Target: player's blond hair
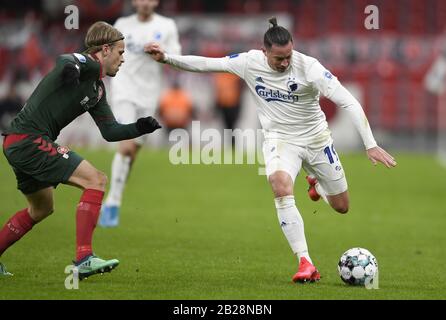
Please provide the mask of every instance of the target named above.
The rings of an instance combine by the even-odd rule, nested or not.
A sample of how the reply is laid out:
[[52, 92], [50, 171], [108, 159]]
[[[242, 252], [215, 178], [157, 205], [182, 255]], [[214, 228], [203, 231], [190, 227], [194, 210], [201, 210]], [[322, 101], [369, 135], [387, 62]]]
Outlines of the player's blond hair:
[[101, 50], [101, 49], [104, 44], [108, 44], [112, 46], [116, 42], [125, 38], [122, 33], [111, 25], [103, 21], [99, 21], [90, 26], [87, 32], [84, 43], [86, 48], [85, 53], [95, 53]]

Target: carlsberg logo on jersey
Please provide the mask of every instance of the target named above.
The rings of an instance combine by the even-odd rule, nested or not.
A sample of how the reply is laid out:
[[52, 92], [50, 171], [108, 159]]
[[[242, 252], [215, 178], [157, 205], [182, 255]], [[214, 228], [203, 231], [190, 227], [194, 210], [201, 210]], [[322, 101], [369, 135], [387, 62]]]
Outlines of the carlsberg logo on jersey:
[[262, 85], [258, 84], [255, 88], [257, 94], [266, 101], [268, 102], [273, 101], [278, 101], [292, 103], [297, 103], [298, 101], [298, 96], [292, 92], [288, 92], [284, 93], [279, 90], [275, 90], [269, 89]]

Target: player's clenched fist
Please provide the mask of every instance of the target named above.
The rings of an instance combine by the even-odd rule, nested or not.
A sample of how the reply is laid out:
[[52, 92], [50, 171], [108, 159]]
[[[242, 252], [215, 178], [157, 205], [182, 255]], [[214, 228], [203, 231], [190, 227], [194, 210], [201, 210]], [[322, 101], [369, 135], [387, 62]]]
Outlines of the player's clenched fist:
[[150, 116], [149, 117], [137, 119], [136, 126], [138, 130], [141, 134], [144, 134], [151, 133], [160, 128], [161, 128], [160, 124], [158, 123], [156, 119]]
[[163, 49], [161, 49], [160, 45], [156, 43], [149, 43], [144, 46], [144, 51], [152, 56], [153, 59], [158, 62], [164, 62], [165, 58], [165, 55]]

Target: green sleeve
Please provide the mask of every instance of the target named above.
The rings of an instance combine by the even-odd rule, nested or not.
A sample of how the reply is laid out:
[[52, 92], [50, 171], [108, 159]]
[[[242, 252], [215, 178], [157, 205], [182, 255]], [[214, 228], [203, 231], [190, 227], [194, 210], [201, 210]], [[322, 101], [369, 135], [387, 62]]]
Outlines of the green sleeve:
[[99, 129], [104, 139], [109, 142], [113, 142], [118, 141], [132, 139], [141, 136], [141, 135], [137, 129], [135, 123], [124, 125], [117, 122], [113, 114], [111, 109], [106, 100], [105, 93], [104, 89], [104, 95], [96, 105], [96, 106], [90, 109], [89, 112]]

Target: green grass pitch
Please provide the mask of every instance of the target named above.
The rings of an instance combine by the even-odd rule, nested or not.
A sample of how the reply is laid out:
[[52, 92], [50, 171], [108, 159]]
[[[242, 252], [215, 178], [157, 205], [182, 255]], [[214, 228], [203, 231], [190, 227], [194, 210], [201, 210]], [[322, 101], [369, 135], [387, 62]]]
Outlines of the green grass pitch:
[[[188, 165], [176, 166], [169, 164], [167, 152], [143, 150], [134, 167], [125, 194], [119, 229], [96, 229], [94, 240], [95, 253], [104, 258], [119, 258], [121, 265], [110, 274], [94, 276], [80, 283], [79, 290], [67, 290], [64, 285], [65, 277], [64, 270], [74, 256], [75, 245], [75, 207], [82, 192], [71, 187], [59, 186], [55, 193], [56, 212], [0, 257], [15, 277], [0, 278], [0, 300], [5, 299], [446, 299], [446, 273], [443, 269], [446, 255], [446, 171], [431, 156], [398, 154], [398, 167], [390, 171], [382, 166], [373, 167], [363, 154], [343, 155], [342, 159], [349, 183], [351, 209], [347, 215], [337, 214], [322, 201], [315, 203], [308, 200], [303, 174], [298, 177], [295, 189], [296, 202], [304, 219], [310, 252], [323, 280], [314, 284], [293, 284], [290, 280], [298, 267], [278, 223], [272, 194], [265, 177], [257, 175], [258, 165]], [[358, 246], [367, 248], [377, 257], [380, 269], [379, 290], [372, 290], [344, 285], [337, 274], [336, 266], [340, 256], [345, 250]], [[1, 226], [15, 212], [25, 206], [24, 199], [16, 189], [13, 174], [2, 155], [0, 162], [0, 220]], [[108, 173], [113, 153], [109, 151], [77, 150], [99, 169]]]

